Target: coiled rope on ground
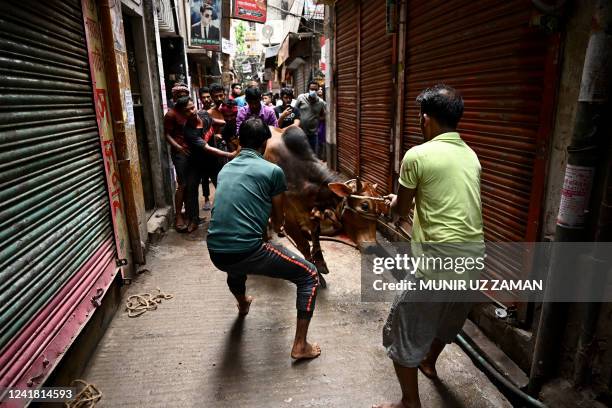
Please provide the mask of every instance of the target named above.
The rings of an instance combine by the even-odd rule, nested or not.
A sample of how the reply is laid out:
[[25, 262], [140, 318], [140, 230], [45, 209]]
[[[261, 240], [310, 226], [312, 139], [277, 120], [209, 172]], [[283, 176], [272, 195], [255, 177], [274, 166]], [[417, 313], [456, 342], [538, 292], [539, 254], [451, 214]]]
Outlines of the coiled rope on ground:
[[71, 400], [65, 403], [65, 408], [94, 408], [99, 401], [102, 397], [102, 393], [92, 384], [80, 379], [76, 379], [71, 382], [71, 386], [75, 386], [80, 383], [83, 387], [81, 391]]
[[158, 305], [164, 300], [172, 299], [175, 295], [163, 293], [160, 288], [157, 288], [158, 293], [156, 294], [147, 293], [132, 295], [128, 297], [126, 304], [126, 309], [128, 313], [128, 317], [137, 317], [151, 310], [156, 310]]

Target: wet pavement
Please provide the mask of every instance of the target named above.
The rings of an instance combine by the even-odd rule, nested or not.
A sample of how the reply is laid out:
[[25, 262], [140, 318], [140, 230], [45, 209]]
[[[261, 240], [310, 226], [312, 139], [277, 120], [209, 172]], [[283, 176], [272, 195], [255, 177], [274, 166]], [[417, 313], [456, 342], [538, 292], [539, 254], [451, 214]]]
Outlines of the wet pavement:
[[[360, 302], [360, 259], [357, 250], [333, 241], [322, 243], [331, 273], [327, 276], [328, 288], [319, 292], [315, 314], [310, 327], [309, 340], [319, 342], [323, 353], [318, 359], [299, 363], [293, 363], [289, 355], [295, 329], [295, 287], [289, 282], [262, 277], [248, 277], [247, 292], [256, 298], [246, 319], [238, 319], [235, 301], [225, 285], [225, 274], [213, 266], [207, 254], [204, 225], [192, 234], [178, 234], [173, 230], [147, 254], [146, 270], [131, 284], [125, 296], [154, 291], [158, 288], [174, 295], [173, 299], [162, 301], [157, 310], [150, 311], [137, 318], [129, 318], [123, 309], [118, 311], [88, 365], [84, 378], [98, 387], [104, 395], [97, 407], [370, 407], [372, 403], [399, 398], [400, 392], [391, 363], [381, 345], [381, 331], [390, 304]], [[422, 375], [419, 379], [423, 407], [511, 407], [509, 403], [456, 344], [446, 347], [439, 360], [438, 371], [441, 381], [435, 384]], [[281, 240], [285, 245], [293, 249], [286, 240]]]

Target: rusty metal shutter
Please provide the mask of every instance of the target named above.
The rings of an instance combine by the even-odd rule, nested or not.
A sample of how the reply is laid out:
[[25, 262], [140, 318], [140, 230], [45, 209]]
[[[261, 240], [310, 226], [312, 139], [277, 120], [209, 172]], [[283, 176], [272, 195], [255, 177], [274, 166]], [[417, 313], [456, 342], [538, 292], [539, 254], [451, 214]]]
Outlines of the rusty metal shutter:
[[[423, 142], [419, 126], [418, 111], [415, 99], [421, 90], [437, 83], [445, 83], [461, 90], [465, 103], [465, 112], [458, 129], [462, 137], [478, 155], [482, 166], [481, 186], [485, 240], [494, 242], [533, 241], [537, 238], [544, 178], [546, 144], [550, 130], [554, 92], [553, 75], [557, 43], [540, 29], [530, 25], [533, 8], [530, 1], [447, 1], [410, 1], [407, 19], [406, 76], [403, 150]], [[521, 279], [529, 273], [529, 260], [522, 254], [497, 254], [503, 262], [492, 262], [487, 270], [490, 275], [510, 279]]]
[[352, 0], [340, 0], [335, 4], [336, 14], [336, 59], [337, 65], [336, 70], [337, 74], [336, 81], [337, 91], [336, 95], [337, 113], [336, 125], [338, 160], [338, 168], [343, 174], [356, 175], [359, 171], [359, 150], [358, 97], [358, 78], [359, 28], [358, 4]]
[[422, 142], [415, 99], [421, 90], [436, 83], [446, 83], [461, 91], [465, 101], [465, 112], [458, 128], [463, 138], [477, 153], [482, 165], [482, 200], [486, 239], [493, 241], [515, 241], [534, 240], [536, 235], [528, 221], [538, 222], [529, 212], [534, 193], [543, 186], [543, 178], [538, 169], [544, 159], [539, 154], [545, 142], [542, 119], [546, 107], [544, 82], [549, 42], [546, 34], [538, 28], [530, 27], [532, 8], [529, 1], [468, 1], [442, 2], [434, 8], [428, 1], [411, 2], [408, 16], [406, 109], [403, 145], [405, 149]]
[[[83, 302], [91, 283], [114, 262], [115, 249], [103, 160], [95, 112], [80, 0], [57, 0], [49, 1], [23, 0], [18, 3], [2, 0], [0, 4], [0, 385], [9, 386], [28, 369], [46, 343], [34, 347], [32, 342], [47, 341], [57, 332], [59, 320], [66, 323], [70, 316], [50, 316], [41, 322], [41, 310], [50, 304], [56, 305], [53, 313], [74, 310], [75, 305]], [[13, 339], [34, 324], [39, 333], [18, 346]], [[53, 366], [60, 355], [47, 356]]]
[[393, 67], [392, 63], [393, 37], [386, 34], [386, 3], [381, 0], [376, 1], [362, 1], [360, 15], [361, 19], [360, 38], [359, 81], [360, 105], [359, 156], [360, 176], [364, 179], [379, 185], [378, 191], [385, 194], [390, 192], [392, 185], [391, 152], [391, 130], [393, 107]]
[[298, 67], [296, 68], [295, 72], [296, 78], [295, 83], [296, 81], [296, 89], [297, 91], [296, 96], [300, 94], [305, 92], [305, 73], [304, 75], [305, 68], [305, 64], [303, 63]]

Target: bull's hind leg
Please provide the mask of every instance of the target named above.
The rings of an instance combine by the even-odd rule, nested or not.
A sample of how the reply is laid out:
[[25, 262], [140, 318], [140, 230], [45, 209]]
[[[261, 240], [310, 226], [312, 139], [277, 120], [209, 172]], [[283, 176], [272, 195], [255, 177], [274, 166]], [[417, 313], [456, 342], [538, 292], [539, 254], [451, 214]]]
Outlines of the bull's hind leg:
[[[297, 248], [307, 260], [311, 262], [317, 266], [317, 270], [319, 269], [319, 265], [316, 264], [312, 257], [310, 243], [304, 232], [297, 223], [291, 222], [287, 222], [285, 225], [285, 231], [288, 237], [292, 238]], [[326, 283], [323, 277], [318, 270], [319, 277], [319, 281], [321, 288], [326, 288]]]

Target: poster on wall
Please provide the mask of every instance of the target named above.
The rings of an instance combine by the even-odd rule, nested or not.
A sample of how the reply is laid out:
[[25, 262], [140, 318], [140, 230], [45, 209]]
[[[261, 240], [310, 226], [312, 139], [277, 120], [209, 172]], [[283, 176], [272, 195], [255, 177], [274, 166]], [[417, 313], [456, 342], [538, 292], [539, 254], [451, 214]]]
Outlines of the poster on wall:
[[240, 19], [250, 21], [261, 23], [265, 23], [267, 16], [267, 4], [266, 0], [233, 0], [233, 13], [232, 18]]
[[222, 15], [221, 14], [221, 0], [190, 0], [190, 46], [213, 51], [221, 51], [221, 31], [220, 27]]

